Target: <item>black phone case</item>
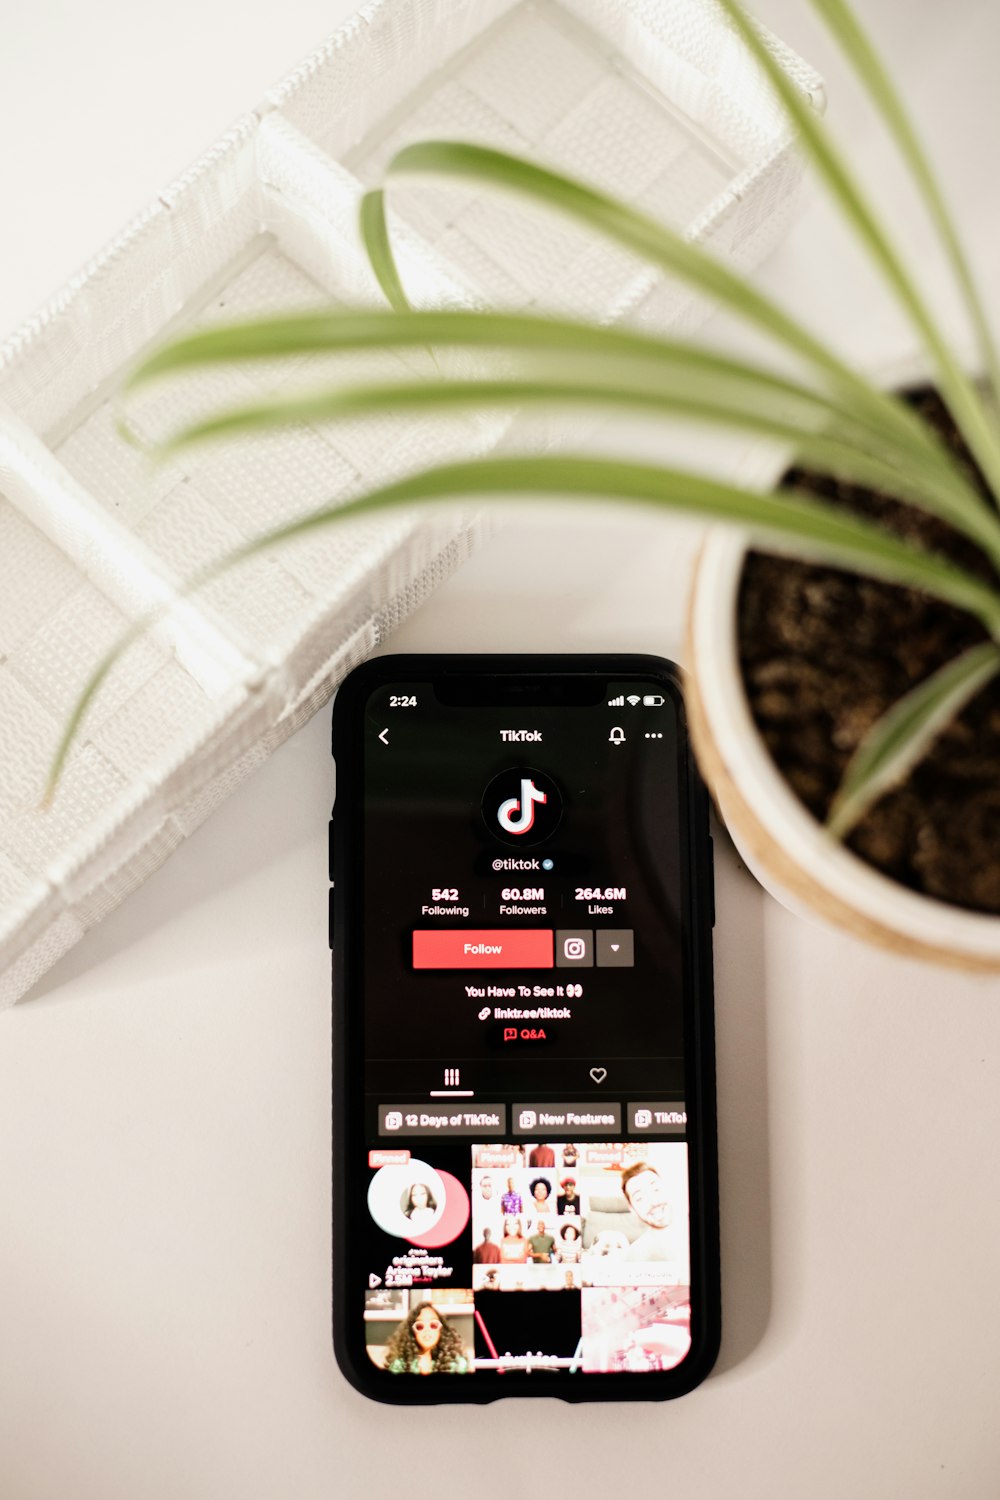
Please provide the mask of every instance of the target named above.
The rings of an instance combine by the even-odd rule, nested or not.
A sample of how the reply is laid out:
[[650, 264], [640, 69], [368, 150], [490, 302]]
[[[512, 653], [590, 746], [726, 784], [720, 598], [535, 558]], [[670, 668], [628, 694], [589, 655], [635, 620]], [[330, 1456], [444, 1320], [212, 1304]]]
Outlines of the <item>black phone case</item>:
[[361, 977], [360, 879], [362, 804], [351, 789], [359, 784], [362, 767], [362, 703], [378, 684], [434, 679], [447, 675], [492, 676], [598, 673], [606, 676], [653, 675], [682, 690], [681, 670], [669, 660], [648, 655], [543, 655], [416, 654], [376, 657], [356, 668], [340, 686], [333, 710], [332, 747], [337, 769], [337, 793], [330, 826], [330, 944], [333, 951], [332, 1080], [332, 1345], [342, 1373], [361, 1394], [388, 1404], [486, 1403], [506, 1397], [556, 1396], [566, 1401], [667, 1400], [690, 1392], [712, 1371], [721, 1342], [721, 1319], [712, 932], [715, 918], [713, 856], [706, 793], [691, 752], [683, 708], [678, 716], [686, 760], [689, 942], [685, 1023], [691, 1243], [692, 1348], [680, 1367], [660, 1374], [587, 1374], [559, 1389], [553, 1380], [528, 1376], [514, 1382], [500, 1374], [478, 1372], [468, 1379], [387, 1378], [352, 1348], [347, 1329], [361, 1327], [360, 1286], [349, 1276], [350, 1177], [364, 1158], [363, 1061], [361, 1032], [350, 995], [359, 993]]

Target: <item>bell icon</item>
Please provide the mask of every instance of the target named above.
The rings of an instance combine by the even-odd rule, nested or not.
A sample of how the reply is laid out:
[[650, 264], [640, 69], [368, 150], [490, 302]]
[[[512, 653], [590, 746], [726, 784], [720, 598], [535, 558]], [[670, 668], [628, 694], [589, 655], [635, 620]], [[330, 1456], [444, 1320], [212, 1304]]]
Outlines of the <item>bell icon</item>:
[[615, 745], [619, 745], [625, 742], [625, 735], [623, 729], [618, 726], [614, 726], [609, 733], [609, 742]]

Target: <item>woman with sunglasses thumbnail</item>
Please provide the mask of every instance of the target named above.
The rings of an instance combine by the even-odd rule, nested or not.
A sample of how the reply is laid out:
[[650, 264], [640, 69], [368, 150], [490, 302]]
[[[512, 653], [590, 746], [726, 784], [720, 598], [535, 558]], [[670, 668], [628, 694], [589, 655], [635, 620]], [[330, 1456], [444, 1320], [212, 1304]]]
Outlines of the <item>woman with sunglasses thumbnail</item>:
[[392, 1373], [430, 1374], [439, 1373], [468, 1373], [470, 1367], [459, 1334], [430, 1302], [422, 1302], [410, 1311], [406, 1319], [399, 1324], [386, 1346], [384, 1367]]

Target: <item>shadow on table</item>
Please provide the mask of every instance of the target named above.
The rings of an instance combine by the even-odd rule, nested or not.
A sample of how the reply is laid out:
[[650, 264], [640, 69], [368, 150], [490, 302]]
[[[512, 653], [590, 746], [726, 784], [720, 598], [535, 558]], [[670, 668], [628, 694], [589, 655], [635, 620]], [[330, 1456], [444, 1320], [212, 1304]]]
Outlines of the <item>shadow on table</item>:
[[[317, 944], [326, 945], [326, 831], [334, 779], [328, 755], [329, 713], [325, 712], [281, 747], [198, 828], [135, 893], [92, 930], [45, 974], [19, 1004], [30, 1006], [61, 1003], [73, 992], [73, 982], [119, 959], [140, 942], [168, 940], [169, 929], [193, 910], [201, 908], [205, 923], [212, 924], [212, 906], [233, 889], [259, 880], [270, 868], [304, 845], [313, 845], [323, 858], [307, 888], [288, 888], [288, 900], [316, 907]], [[256, 903], [248, 902], [248, 916], [242, 925], [231, 900], [216, 938], [220, 963], [237, 942], [242, 953], [272, 943], [275, 929], [251, 922]], [[202, 957], [212, 952], [211, 933], [203, 939]]]
[[715, 974], [721, 1230], [722, 1346], [714, 1372], [720, 1375], [743, 1362], [762, 1341], [772, 1316], [771, 1182], [770, 1178], [764, 909], [770, 899], [743, 865], [723, 829], [716, 823], [713, 829], [716, 852], [716, 885]]

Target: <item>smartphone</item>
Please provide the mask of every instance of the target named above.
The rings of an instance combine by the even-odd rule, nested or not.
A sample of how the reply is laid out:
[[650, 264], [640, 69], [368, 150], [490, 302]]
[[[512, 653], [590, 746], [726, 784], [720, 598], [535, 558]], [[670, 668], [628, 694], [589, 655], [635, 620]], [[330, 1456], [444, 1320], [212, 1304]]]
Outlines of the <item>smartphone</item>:
[[679, 669], [647, 656], [396, 656], [373, 659], [351, 674], [338, 691], [332, 726], [338, 790], [331, 825], [331, 943], [333, 950], [333, 1332], [336, 1357], [346, 1377], [364, 1394], [389, 1403], [485, 1402], [509, 1396], [557, 1396], [567, 1400], [666, 1399], [692, 1390], [711, 1369], [721, 1339], [712, 980], [713, 875], [707, 799], [689, 750]]

